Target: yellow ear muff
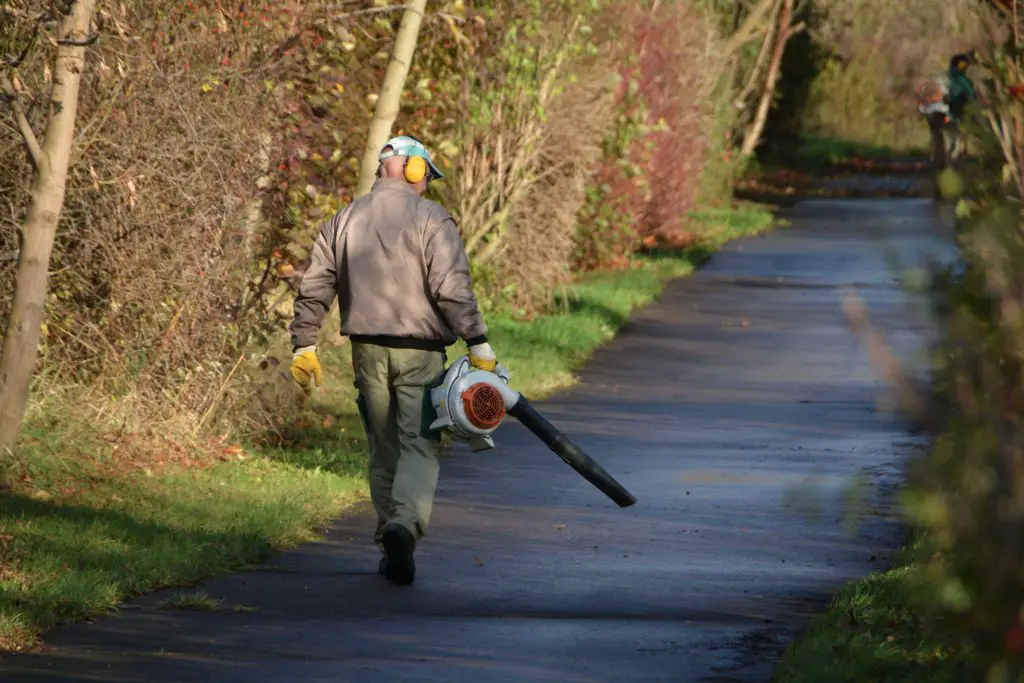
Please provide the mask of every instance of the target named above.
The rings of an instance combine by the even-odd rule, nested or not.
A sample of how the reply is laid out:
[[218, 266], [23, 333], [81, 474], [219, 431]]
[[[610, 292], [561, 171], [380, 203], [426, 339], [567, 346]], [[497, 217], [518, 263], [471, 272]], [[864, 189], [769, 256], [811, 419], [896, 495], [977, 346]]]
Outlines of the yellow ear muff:
[[404, 177], [410, 183], [414, 184], [423, 180], [427, 174], [427, 162], [421, 157], [417, 157], [413, 156], [408, 158], [404, 167]]

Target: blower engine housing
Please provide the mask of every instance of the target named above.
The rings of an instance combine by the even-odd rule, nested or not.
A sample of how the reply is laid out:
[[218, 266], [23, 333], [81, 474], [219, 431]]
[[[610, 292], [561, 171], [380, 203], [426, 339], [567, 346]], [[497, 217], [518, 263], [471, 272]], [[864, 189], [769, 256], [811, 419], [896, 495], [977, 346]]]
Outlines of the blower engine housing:
[[430, 399], [437, 416], [430, 426], [431, 431], [443, 430], [456, 439], [468, 444], [473, 452], [489, 450], [495, 448], [491, 435], [502, 423], [506, 415], [512, 415], [569, 466], [622, 508], [636, 504], [636, 498], [567, 436], [563, 434], [534, 409], [526, 397], [508, 386], [509, 374], [507, 369], [499, 363], [493, 373], [473, 368], [467, 356], [462, 356], [448, 368], [440, 384], [430, 390]]
[[467, 355], [455, 360], [446, 372], [441, 384], [430, 391], [430, 398], [438, 417], [430, 426], [431, 430], [443, 429], [459, 440], [467, 443], [474, 452], [494, 449], [494, 443], [491, 435], [500, 425], [510, 409], [519, 402], [521, 395], [508, 386], [509, 372], [500, 362], [493, 373], [473, 368]]

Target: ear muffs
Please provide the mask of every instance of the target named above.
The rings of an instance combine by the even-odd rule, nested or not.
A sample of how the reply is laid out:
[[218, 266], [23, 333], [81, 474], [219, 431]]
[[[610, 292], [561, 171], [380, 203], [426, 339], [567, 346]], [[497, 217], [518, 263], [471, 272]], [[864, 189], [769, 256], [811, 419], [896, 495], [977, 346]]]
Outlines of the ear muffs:
[[421, 157], [411, 156], [408, 157], [404, 166], [404, 177], [410, 184], [415, 184], [427, 177], [428, 169], [426, 160]]

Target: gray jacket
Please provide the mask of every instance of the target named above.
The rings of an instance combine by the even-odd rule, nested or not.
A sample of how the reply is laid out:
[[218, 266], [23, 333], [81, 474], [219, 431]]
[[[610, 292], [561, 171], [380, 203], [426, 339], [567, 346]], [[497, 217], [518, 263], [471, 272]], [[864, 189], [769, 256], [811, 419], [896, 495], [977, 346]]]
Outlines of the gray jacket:
[[473, 292], [469, 262], [455, 220], [441, 205], [420, 196], [401, 178], [379, 178], [369, 193], [351, 203], [323, 225], [313, 248], [311, 263], [300, 282], [290, 329], [293, 348], [315, 346], [323, 319], [337, 295], [339, 299], [341, 333], [352, 340], [392, 347], [442, 350], [460, 338], [470, 345], [486, 342], [487, 328]]

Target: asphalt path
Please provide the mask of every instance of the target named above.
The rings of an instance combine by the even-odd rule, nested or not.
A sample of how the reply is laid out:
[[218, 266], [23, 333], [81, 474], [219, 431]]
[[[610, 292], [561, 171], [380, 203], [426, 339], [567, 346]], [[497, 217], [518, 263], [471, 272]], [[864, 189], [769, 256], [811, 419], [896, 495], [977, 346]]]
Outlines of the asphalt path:
[[[884, 408], [885, 391], [841, 315], [840, 293], [850, 287], [866, 301], [874, 318], [907, 357], [927, 339], [928, 325], [898, 281], [890, 256], [912, 265], [951, 256], [928, 199], [806, 201], [785, 212], [791, 224], [764, 237], [735, 241], [695, 275], [670, 284], [660, 302], [637, 313], [621, 336], [597, 353], [580, 374], [580, 385], [536, 407], [639, 497], [636, 506], [620, 510], [516, 423], [499, 429], [497, 450], [479, 455], [457, 450], [445, 463], [430, 535], [419, 547], [417, 583], [410, 587], [391, 586], [378, 576], [370, 513], [362, 507], [338, 522], [324, 540], [275, 557], [259, 570], [211, 580], [201, 589], [238, 611], [198, 612], [157, 609], [166, 594], [154, 594], [126, 605], [118, 614], [50, 633], [43, 651], [0, 660], [1, 681], [218, 682], [544, 682], [767, 681], [780, 652], [835, 589], [889, 562], [902, 537], [889, 495], [899, 482], [901, 463], [924, 444]], [[857, 481], [867, 485], [858, 505], [849, 505], [844, 494]]]

